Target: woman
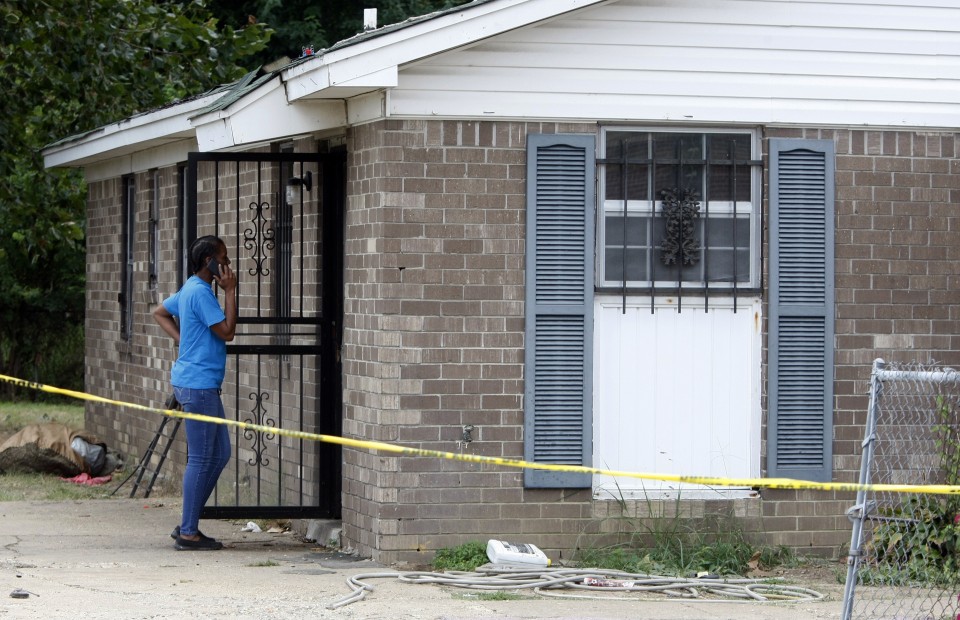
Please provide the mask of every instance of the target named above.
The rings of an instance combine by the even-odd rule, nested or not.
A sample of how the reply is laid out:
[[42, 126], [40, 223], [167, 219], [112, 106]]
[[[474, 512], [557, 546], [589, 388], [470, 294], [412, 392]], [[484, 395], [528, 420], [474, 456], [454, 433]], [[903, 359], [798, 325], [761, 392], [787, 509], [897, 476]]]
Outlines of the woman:
[[[180, 290], [154, 309], [153, 316], [162, 329], [179, 345], [178, 355], [170, 374], [175, 396], [185, 412], [220, 418], [225, 418], [220, 393], [226, 365], [226, 343], [234, 339], [237, 320], [236, 292], [237, 278], [231, 268], [226, 245], [219, 237], [203, 236], [190, 245], [189, 254], [191, 276]], [[220, 474], [230, 458], [229, 434], [225, 425], [191, 420], [185, 420], [188, 458], [183, 480], [183, 503], [181, 523], [173, 532], [176, 550], [216, 550], [222, 548], [222, 543], [201, 533], [198, 526], [201, 510], [216, 486]], [[224, 292], [224, 310], [220, 306], [210, 284], [215, 280]]]

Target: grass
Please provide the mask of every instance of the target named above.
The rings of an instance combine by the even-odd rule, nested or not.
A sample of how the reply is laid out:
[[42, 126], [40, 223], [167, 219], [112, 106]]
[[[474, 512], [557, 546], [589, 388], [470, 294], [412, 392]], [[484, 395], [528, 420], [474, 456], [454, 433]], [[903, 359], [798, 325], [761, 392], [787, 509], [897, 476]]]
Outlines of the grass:
[[[117, 472], [114, 483], [97, 486], [85, 486], [63, 481], [57, 476], [46, 474], [27, 474], [13, 473], [0, 475], [0, 501], [15, 501], [38, 500], [61, 501], [107, 498], [118, 483], [123, 472]], [[0, 444], [27, 425], [57, 422], [75, 429], [84, 429], [84, 407], [78, 404], [66, 403], [24, 402], [0, 402]]]
[[82, 429], [84, 425], [84, 406], [77, 404], [56, 404], [37, 402], [0, 402], [0, 443], [27, 425], [54, 422], [58, 422], [77, 429]]
[[637, 517], [623, 516], [608, 518], [618, 523], [612, 530], [620, 533], [618, 542], [604, 546], [579, 548], [577, 562], [578, 566], [617, 570], [632, 573], [685, 577], [706, 574], [725, 576], [742, 576], [758, 569], [763, 570], [779, 567], [796, 567], [802, 562], [788, 546], [756, 546], [747, 540], [740, 525], [735, 518], [727, 515], [719, 515], [694, 518], [683, 516], [678, 503], [672, 516]]
[[723, 576], [746, 575], [754, 568], [768, 569], [780, 566], [796, 566], [800, 561], [789, 548], [754, 547], [745, 541], [733, 542], [728, 540], [712, 541], [687, 539], [684, 553], [678, 553], [676, 549], [657, 547], [634, 547], [614, 546], [582, 550], [577, 557], [578, 566], [616, 570], [632, 573], [686, 577], [702, 573], [714, 574]]
[[9, 501], [33, 501], [37, 500], [54, 501], [62, 501], [92, 499], [101, 499], [109, 497], [116, 484], [111, 484], [95, 486], [86, 486], [64, 481], [56, 476], [45, 474], [5, 474], [0, 477], [2, 484], [0, 488], [0, 502]]

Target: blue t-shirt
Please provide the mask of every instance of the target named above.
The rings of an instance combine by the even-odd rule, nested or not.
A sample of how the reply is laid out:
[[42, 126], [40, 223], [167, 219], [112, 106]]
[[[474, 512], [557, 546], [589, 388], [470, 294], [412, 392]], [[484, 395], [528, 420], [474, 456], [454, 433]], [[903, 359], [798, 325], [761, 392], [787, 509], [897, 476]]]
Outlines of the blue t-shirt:
[[225, 374], [226, 352], [226, 343], [209, 328], [225, 320], [225, 316], [210, 285], [195, 275], [190, 277], [179, 291], [162, 302], [168, 312], [179, 320], [180, 338], [178, 357], [172, 369], [171, 384], [177, 387], [199, 389], [220, 388]]

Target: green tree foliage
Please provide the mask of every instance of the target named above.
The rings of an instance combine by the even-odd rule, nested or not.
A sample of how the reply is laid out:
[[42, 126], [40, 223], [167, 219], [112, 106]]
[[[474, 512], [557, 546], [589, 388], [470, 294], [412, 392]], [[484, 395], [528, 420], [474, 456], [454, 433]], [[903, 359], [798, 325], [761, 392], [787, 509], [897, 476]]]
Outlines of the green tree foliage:
[[[265, 25], [221, 26], [200, 1], [177, 3], [149, 0], [0, 0], [0, 88], [4, 102], [0, 122], [0, 373], [49, 383], [70, 382], [66, 387], [82, 388], [82, 350], [76, 351], [84, 315], [84, 273], [85, 183], [79, 171], [45, 170], [40, 150], [47, 144], [233, 80], [244, 73], [245, 58], [263, 49], [271, 33]], [[67, 376], [47, 376], [54, 368]]]
[[318, 51], [357, 34], [363, 31], [363, 8], [377, 8], [379, 26], [402, 22], [409, 18], [465, 4], [471, 0], [320, 0], [211, 0], [207, 6], [226, 23], [239, 27], [245, 24], [256, 23], [266, 24], [276, 32], [267, 47], [255, 56], [256, 64], [267, 64], [283, 57], [298, 58], [304, 47], [311, 46]]

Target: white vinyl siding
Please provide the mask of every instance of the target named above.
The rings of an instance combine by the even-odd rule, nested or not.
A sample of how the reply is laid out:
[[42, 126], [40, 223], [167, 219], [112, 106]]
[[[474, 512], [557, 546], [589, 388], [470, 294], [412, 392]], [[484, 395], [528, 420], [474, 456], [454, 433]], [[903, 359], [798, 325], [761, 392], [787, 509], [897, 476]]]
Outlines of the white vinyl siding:
[[652, 4], [639, 0], [622, 0], [584, 9], [543, 23], [509, 32], [460, 50], [401, 67], [397, 87], [388, 91], [387, 115], [492, 118], [499, 117], [738, 123], [801, 123], [813, 125], [953, 126], [960, 110], [960, 6], [955, 2], [896, 3], [783, 0], [682, 0]]

